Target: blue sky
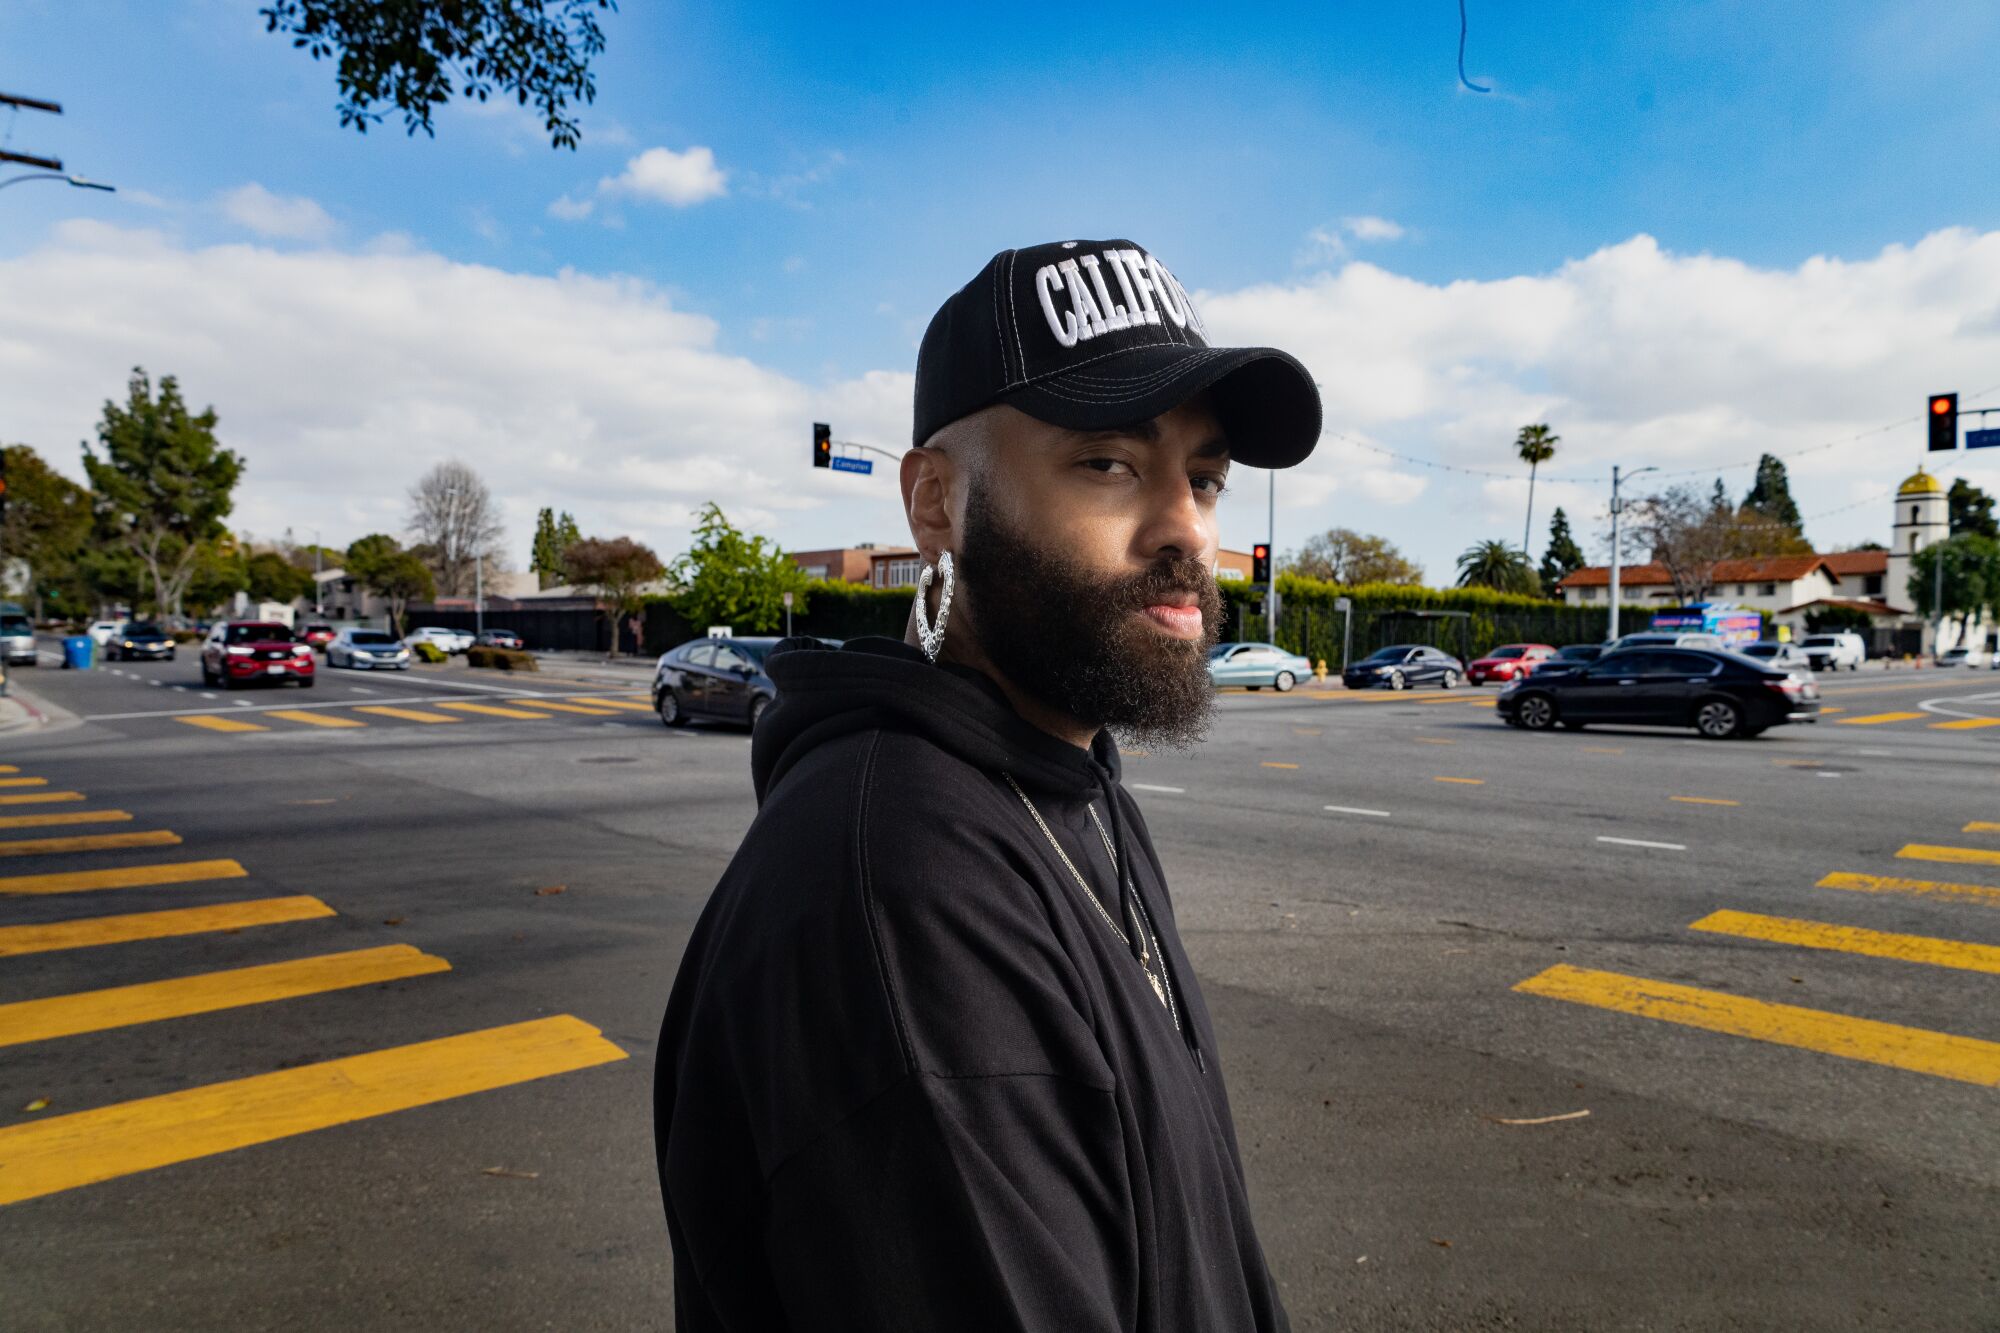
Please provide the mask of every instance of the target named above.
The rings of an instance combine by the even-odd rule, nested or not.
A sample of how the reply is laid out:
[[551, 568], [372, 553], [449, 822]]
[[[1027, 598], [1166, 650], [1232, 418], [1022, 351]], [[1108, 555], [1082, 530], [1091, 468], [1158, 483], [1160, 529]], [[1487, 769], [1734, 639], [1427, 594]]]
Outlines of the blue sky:
[[[254, 0], [14, 0], [0, 15], [0, 88], [63, 100], [67, 115], [0, 117], [15, 149], [59, 154], [71, 169], [121, 186], [112, 198], [36, 184], [0, 196], [0, 260], [75, 244], [77, 218], [163, 237], [173, 253], [249, 244], [277, 253], [413, 251], [468, 270], [635, 278], [675, 310], [713, 321], [707, 346], [800, 386], [811, 413], [848, 401], [835, 387], [907, 371], [930, 310], [999, 247], [1065, 236], [1128, 235], [1164, 256], [1190, 287], [1221, 295], [1302, 284], [1360, 263], [1439, 294], [1548, 276], [1643, 234], [1671, 257], [1721, 256], [1751, 272], [1794, 276], [1817, 255], [1861, 266], [1949, 227], [1982, 236], [1999, 228], [2000, 85], [1991, 77], [2000, 10], [1968, 4], [1471, 4], [1467, 70], [1489, 96], [1456, 85], [1457, 6], [1450, 3], [1091, 7], [749, 6], [626, 5], [610, 17], [581, 152], [552, 152], [530, 114], [508, 107], [445, 110], [435, 139], [407, 138], [394, 120], [362, 136], [337, 126], [333, 71], [262, 31]], [[1492, 490], [1437, 474], [1421, 499], [1370, 493], [1395, 513], [1358, 513], [1333, 481], [1279, 533], [1341, 522], [1388, 531], [1440, 575], [1465, 521], [1500, 523]], [[1463, 411], [1405, 418], [1329, 398], [1329, 424], [1426, 458], [1474, 460]], [[682, 206], [598, 186], [650, 148], [712, 153], [721, 193]], [[894, 509], [856, 492], [864, 522], [825, 499], [744, 496], [799, 545], [893, 524]], [[1582, 405], [1575, 363], [1524, 358], [1505, 378], [1524, 407]], [[1858, 402], [1813, 428], [1883, 425], [1931, 389], [1999, 382], [2000, 363], [1978, 384], [1882, 381], [1876, 407]], [[73, 429], [76, 438], [123, 374], [115, 338]], [[1880, 477], [1827, 469], [1823, 508], [1859, 497]], [[277, 211], [259, 229], [221, 200], [253, 183]], [[0, 434], [78, 414], [76, 404], [50, 402]], [[262, 526], [283, 515], [276, 490], [244, 508]], [[510, 503], [529, 512], [546, 482], [523, 476]], [[552, 216], [556, 200], [591, 201], [586, 218]], [[1736, 458], [1743, 432], [1722, 430], [1715, 458]], [[273, 461], [305, 494], [327, 482]], [[1451, 506], [1451, 541], [1434, 534], [1441, 506]], [[663, 520], [662, 545], [685, 527]]]

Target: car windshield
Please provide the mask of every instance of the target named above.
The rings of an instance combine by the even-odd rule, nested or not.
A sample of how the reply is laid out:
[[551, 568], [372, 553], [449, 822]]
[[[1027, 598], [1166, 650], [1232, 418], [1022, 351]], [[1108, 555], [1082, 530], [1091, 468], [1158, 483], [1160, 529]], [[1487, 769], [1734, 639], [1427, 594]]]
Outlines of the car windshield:
[[127, 636], [133, 637], [148, 636], [160, 636], [164, 633], [157, 624], [141, 622], [130, 625], [126, 631]]
[[1510, 645], [1494, 649], [1489, 655], [1493, 659], [1500, 660], [1521, 658], [1526, 651], [1523, 647]]
[[232, 624], [226, 629], [225, 642], [233, 644], [252, 642], [291, 642], [295, 639], [290, 628], [279, 623]]
[[30, 620], [26, 616], [16, 615], [0, 616], [0, 634], [14, 635], [32, 633], [32, 627]]
[[357, 630], [349, 632], [349, 643], [365, 646], [390, 645], [398, 642], [390, 633], [376, 630]]
[[1600, 655], [1601, 649], [1595, 646], [1584, 646], [1572, 645], [1561, 649], [1558, 653], [1560, 657], [1573, 660], [1586, 660]]
[[1408, 645], [1397, 645], [1383, 648], [1363, 660], [1369, 662], [1386, 662], [1402, 660], [1413, 648]]
[[1775, 657], [1782, 651], [1783, 645], [1771, 644], [1753, 643], [1738, 650], [1741, 654], [1754, 657]]
[[1838, 640], [1830, 636], [1815, 636], [1804, 639], [1803, 647], [1838, 647]]

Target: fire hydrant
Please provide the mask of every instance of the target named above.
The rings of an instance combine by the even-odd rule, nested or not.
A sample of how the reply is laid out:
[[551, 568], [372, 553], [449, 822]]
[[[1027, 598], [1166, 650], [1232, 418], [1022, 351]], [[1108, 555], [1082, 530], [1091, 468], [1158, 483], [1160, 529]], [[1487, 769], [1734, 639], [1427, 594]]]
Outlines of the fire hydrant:
[[1315, 675], [1317, 680], [1321, 682], [1325, 681], [1328, 675], [1327, 661], [1323, 658], [1319, 658], [1315, 668]]

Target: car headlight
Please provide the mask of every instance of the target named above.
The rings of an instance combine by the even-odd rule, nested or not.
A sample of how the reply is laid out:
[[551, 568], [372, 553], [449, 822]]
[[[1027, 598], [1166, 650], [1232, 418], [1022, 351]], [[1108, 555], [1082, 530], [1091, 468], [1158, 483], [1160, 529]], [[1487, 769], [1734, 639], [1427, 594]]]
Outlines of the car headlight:
[[254, 654], [251, 648], [239, 646], [230, 646], [225, 649], [226, 653], [231, 656], [250, 656]]

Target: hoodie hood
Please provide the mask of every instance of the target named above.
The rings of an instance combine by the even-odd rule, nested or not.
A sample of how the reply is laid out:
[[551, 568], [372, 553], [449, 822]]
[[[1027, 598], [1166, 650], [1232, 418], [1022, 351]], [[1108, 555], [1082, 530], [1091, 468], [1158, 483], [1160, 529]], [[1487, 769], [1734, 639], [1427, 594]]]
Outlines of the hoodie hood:
[[791, 767], [815, 747], [855, 731], [884, 727], [919, 735], [983, 771], [1009, 773], [1026, 788], [1086, 800], [1120, 776], [1118, 748], [1108, 733], [1101, 730], [1087, 753], [1048, 734], [1021, 718], [990, 678], [963, 666], [930, 663], [916, 647], [885, 637], [865, 637], [829, 650], [817, 639], [797, 638], [779, 642], [767, 656], [765, 670], [777, 687], [777, 697], [758, 722], [752, 743], [753, 780], [760, 804]]

